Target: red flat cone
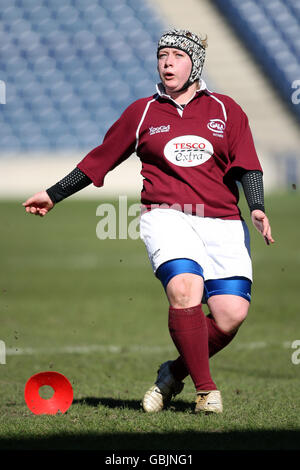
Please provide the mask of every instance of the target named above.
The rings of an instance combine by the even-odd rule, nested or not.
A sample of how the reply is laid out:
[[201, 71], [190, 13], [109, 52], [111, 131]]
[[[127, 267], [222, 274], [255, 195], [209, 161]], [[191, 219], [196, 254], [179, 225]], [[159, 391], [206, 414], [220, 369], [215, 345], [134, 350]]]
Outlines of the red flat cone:
[[[57, 372], [51, 371], [49, 372], [43, 372], [33, 375], [27, 382], [25, 386], [24, 395], [25, 401], [29, 409], [36, 415], [45, 414], [54, 415], [58, 413], [65, 413], [71, 405], [73, 400], [73, 390], [70, 382], [65, 376]], [[46, 385], [51, 387], [54, 389], [54, 393], [52, 397], [48, 399], [42, 398], [39, 394], [39, 388]]]

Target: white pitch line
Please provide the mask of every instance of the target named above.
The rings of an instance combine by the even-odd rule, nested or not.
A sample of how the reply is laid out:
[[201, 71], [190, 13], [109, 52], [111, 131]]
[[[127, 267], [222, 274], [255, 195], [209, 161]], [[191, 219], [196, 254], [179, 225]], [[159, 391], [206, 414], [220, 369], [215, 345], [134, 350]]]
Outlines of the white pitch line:
[[69, 346], [54, 348], [33, 348], [29, 347], [21, 348], [7, 348], [5, 353], [9, 356], [26, 355], [57, 354], [91, 354], [96, 352], [104, 353], [117, 354], [129, 352], [151, 353], [160, 352], [168, 352], [172, 351], [172, 347], [149, 346], [135, 345], [131, 346], [109, 345], [92, 345], [86, 346], [72, 345], [74, 346]]
[[243, 349], [254, 350], [259, 349], [266, 348], [268, 344], [266, 342], [262, 341], [258, 342], [254, 342], [237, 344], [235, 347], [237, 349]]
[[[85, 354], [100, 353], [117, 354], [129, 352], [150, 354], [155, 353], [169, 353], [174, 352], [174, 347], [170, 346], [156, 346], [134, 345], [129, 346], [111, 345], [73, 345], [54, 348], [34, 348], [30, 347], [20, 348], [6, 348], [5, 354], [8, 356], [41, 355], [46, 354]], [[292, 342], [286, 341], [278, 344], [263, 342], [258, 342], [240, 343], [232, 346], [237, 350], [255, 350], [269, 347], [278, 346], [285, 349], [291, 348]]]

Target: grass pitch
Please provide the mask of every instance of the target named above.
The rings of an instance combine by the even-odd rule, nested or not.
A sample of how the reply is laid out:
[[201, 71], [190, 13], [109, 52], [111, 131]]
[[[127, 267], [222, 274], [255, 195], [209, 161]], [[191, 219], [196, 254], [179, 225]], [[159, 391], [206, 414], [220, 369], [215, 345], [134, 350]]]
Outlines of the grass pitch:
[[[300, 358], [290, 345], [300, 338], [299, 301], [299, 277], [300, 259], [299, 236], [299, 194], [295, 191], [266, 197], [266, 206], [276, 244], [267, 247], [258, 233], [248, 223], [252, 236], [252, 249], [255, 279], [252, 304], [249, 315], [233, 342], [211, 361], [212, 375], [223, 395], [224, 411], [223, 415], [205, 416], [193, 414], [194, 389], [191, 380], [187, 378], [183, 393], [163, 413], [146, 415], [139, 404], [146, 389], [153, 383], [160, 362], [177, 357], [167, 330], [168, 305], [161, 284], [154, 278], [143, 243], [139, 240], [99, 240], [95, 234], [99, 219], [96, 215], [97, 202], [70, 199], [61, 203], [44, 219], [25, 214], [20, 201], [1, 202], [1, 267], [0, 282], [1, 338], [6, 348], [6, 364], [0, 364], [0, 449], [96, 449], [108, 453], [122, 451], [155, 451], [186, 452], [205, 450], [261, 450], [300, 449], [300, 397], [299, 390], [300, 364], [293, 363], [292, 356]], [[33, 374], [46, 370], [54, 370], [66, 375], [72, 384], [74, 392], [74, 402], [66, 414], [54, 416], [36, 416], [31, 413], [24, 402], [24, 385]], [[242, 199], [241, 204], [245, 218], [249, 222], [248, 212]]]

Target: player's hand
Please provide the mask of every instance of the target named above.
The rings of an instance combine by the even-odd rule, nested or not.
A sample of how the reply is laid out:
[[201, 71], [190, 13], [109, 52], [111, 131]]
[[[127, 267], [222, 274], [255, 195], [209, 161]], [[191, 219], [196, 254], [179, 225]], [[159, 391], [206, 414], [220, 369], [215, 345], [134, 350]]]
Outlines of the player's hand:
[[251, 213], [251, 217], [253, 224], [256, 228], [262, 235], [267, 245], [271, 244], [269, 243], [274, 243], [274, 239], [272, 238], [271, 231], [271, 227], [268, 218], [264, 212], [260, 210], [253, 210]]
[[44, 216], [54, 207], [54, 204], [46, 191], [41, 191], [29, 198], [22, 204], [25, 208], [26, 212], [29, 213], [43, 217]]

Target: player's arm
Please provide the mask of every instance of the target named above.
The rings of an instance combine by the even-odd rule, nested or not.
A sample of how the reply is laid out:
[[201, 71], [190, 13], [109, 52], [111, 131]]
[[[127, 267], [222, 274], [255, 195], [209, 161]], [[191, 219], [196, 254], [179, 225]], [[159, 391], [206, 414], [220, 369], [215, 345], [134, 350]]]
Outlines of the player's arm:
[[93, 181], [78, 168], [77, 167], [65, 177], [57, 183], [46, 190], [37, 193], [28, 199], [23, 204], [27, 213], [31, 213], [40, 216], [44, 216], [53, 208], [55, 204], [90, 185]]
[[261, 166], [256, 151], [252, 135], [247, 116], [239, 105], [230, 99], [227, 104], [228, 108], [228, 137], [229, 147], [230, 165], [227, 171], [233, 171], [233, 177], [241, 182], [250, 211], [252, 221], [257, 230], [262, 234], [267, 244], [274, 243], [271, 233], [271, 229], [269, 221], [265, 213], [264, 200], [263, 175]]
[[103, 185], [105, 175], [129, 157], [135, 150], [137, 128], [147, 102], [143, 100], [139, 100], [127, 108], [116, 122], [110, 127], [105, 136], [102, 144], [90, 151], [71, 173], [53, 186], [45, 191], [36, 194], [23, 203], [27, 212], [37, 215], [44, 216], [53, 208], [56, 203], [93, 183], [95, 186], [99, 187]]
[[259, 210], [255, 210], [251, 212], [251, 216], [252, 222], [253, 224], [256, 228], [263, 236], [267, 244], [274, 243], [274, 239], [272, 238], [271, 229], [270, 223], [268, 218], [264, 212]]
[[245, 170], [241, 172], [239, 179], [242, 185], [247, 203], [250, 210], [251, 214], [252, 223], [261, 234], [264, 238], [267, 244], [274, 243], [271, 233], [271, 227], [268, 218], [265, 213], [264, 198], [263, 176], [261, 171], [257, 170], [253, 170], [247, 171]]

